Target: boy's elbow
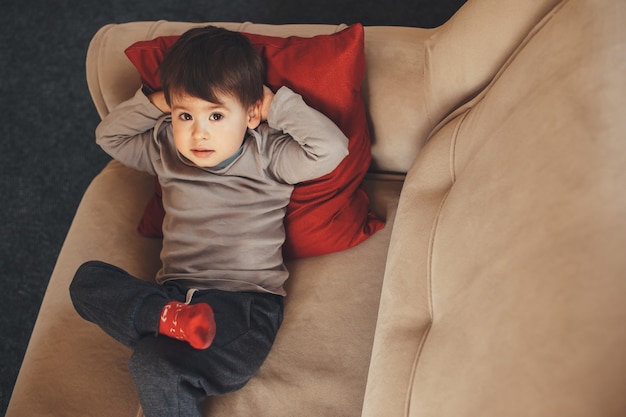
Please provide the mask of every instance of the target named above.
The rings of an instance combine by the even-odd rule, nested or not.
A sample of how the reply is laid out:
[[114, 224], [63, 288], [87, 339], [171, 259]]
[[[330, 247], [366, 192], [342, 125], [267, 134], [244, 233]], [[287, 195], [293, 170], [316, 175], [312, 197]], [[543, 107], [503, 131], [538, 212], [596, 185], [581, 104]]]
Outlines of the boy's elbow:
[[341, 141], [337, 141], [337, 148], [335, 152], [335, 154], [338, 158], [337, 165], [344, 159], [349, 155], [349, 146], [348, 148], [349, 141], [347, 137], [343, 136]]
[[340, 164], [349, 154], [349, 151], [346, 142], [346, 146], [339, 149], [338, 150], [336, 154], [337, 156], [336, 166]]
[[333, 170], [349, 155], [348, 145], [348, 141], [346, 138], [345, 141], [337, 141], [335, 146], [331, 149], [327, 155], [327, 163], [330, 170], [329, 172]]
[[95, 132], [95, 140], [96, 144], [102, 147], [104, 145], [110, 140], [110, 136], [107, 132], [106, 124], [102, 122], [96, 127]]

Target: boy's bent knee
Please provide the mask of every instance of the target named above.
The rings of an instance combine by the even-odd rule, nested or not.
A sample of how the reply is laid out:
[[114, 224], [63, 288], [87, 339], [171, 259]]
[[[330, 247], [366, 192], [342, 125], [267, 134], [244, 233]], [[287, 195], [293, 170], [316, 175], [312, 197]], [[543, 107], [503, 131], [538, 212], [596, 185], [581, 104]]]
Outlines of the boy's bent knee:
[[109, 274], [112, 268], [117, 268], [113, 266], [100, 261], [87, 261], [80, 266], [75, 273], [69, 287], [70, 297], [75, 308], [84, 319], [84, 307], [88, 304], [88, 300], [93, 297], [96, 290], [102, 286], [103, 274]]
[[93, 269], [99, 267], [101, 263], [98, 261], [89, 261], [84, 263], [77, 269], [71, 282], [69, 288], [71, 297], [73, 301], [81, 298], [81, 293], [86, 290], [91, 286], [90, 282], [93, 277]]

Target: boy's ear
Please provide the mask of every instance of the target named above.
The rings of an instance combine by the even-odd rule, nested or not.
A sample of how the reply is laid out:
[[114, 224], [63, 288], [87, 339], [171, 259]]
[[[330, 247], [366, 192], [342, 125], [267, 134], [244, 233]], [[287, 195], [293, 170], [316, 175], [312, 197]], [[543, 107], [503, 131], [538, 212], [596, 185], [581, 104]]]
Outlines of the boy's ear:
[[259, 126], [262, 120], [261, 119], [261, 111], [262, 103], [263, 102], [259, 101], [257, 103], [250, 107], [248, 114], [248, 128], [253, 129], [254, 129]]

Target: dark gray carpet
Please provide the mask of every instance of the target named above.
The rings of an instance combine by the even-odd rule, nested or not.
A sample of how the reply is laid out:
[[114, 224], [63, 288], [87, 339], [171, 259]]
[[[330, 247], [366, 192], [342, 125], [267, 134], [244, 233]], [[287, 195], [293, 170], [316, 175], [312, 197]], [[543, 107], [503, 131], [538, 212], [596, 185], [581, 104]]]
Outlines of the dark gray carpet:
[[4, 415], [48, 280], [79, 201], [90, 180], [102, 169], [108, 159], [93, 142], [93, 130], [99, 120], [90, 99], [86, 84], [84, 62], [88, 41], [103, 24], [142, 20], [215, 21], [249, 21], [261, 23], [362, 23], [366, 25], [396, 25], [431, 27], [441, 24], [461, 6], [465, 0], [388, 0], [381, 2], [366, 0], [312, 0], [302, 3], [291, 0], [185, 0], [181, 1], [143, 0], [136, 1], [120, 0], [4, 0], [0, 9], [0, 195], [2, 199], [0, 227], [0, 331], [3, 335], [0, 350], [0, 412]]

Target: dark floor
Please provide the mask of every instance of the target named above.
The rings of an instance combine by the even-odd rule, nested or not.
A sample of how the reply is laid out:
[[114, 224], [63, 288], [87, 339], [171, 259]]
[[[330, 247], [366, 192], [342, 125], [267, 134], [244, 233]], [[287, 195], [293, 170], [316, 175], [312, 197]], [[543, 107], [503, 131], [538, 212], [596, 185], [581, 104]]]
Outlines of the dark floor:
[[104, 24], [141, 20], [218, 21], [250, 21], [260, 23], [362, 23], [366, 25], [392, 25], [433, 27], [445, 22], [466, 0], [387, 0], [383, 3], [370, 0], [313, 0], [302, 3], [291, 0], [191, 0], [184, 1], [142, 0], [124, 0], [4, 0], [0, 13], [0, 128], [2, 133], [0, 156], [0, 188], [2, 220], [0, 224], [0, 328], [3, 336], [0, 348], [0, 412], [4, 415], [50, 274], [82, 194], [91, 180], [109, 160], [93, 143], [93, 130], [99, 120], [90, 99], [85, 80], [84, 62], [87, 45], [94, 33]]

